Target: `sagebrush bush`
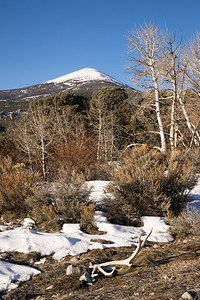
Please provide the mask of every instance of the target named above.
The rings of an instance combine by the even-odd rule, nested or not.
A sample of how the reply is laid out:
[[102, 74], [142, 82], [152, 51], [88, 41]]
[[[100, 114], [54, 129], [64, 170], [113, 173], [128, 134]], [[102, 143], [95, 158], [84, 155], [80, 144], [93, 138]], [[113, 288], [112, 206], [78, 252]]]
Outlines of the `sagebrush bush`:
[[170, 226], [170, 233], [174, 235], [178, 238], [193, 237], [200, 236], [200, 215], [197, 210], [193, 207], [189, 208], [188, 204], [185, 210], [181, 212], [180, 216], [174, 217], [176, 216], [171, 216], [170, 214], [166, 215], [167, 220]]
[[160, 177], [160, 187], [162, 191], [168, 198], [168, 200], [164, 208], [164, 212], [166, 212], [166, 209], [175, 215], [179, 214], [183, 208], [184, 204], [190, 200], [191, 198], [190, 192], [195, 185], [197, 181], [198, 177], [194, 172], [195, 168], [194, 162], [191, 158], [191, 151], [177, 151], [167, 155], [165, 161], [166, 167], [165, 176]]
[[58, 177], [55, 183], [54, 187], [54, 191], [56, 202], [55, 201], [56, 208], [58, 212], [61, 216], [65, 222], [75, 223], [80, 222], [81, 216], [81, 203], [89, 204], [90, 200], [89, 201], [90, 191], [85, 183], [85, 179], [83, 174], [77, 174], [76, 171], [68, 169], [61, 169]]
[[24, 166], [19, 164], [15, 166], [13, 166], [11, 158], [8, 157], [1, 160], [0, 163], [0, 212], [1, 216], [4, 215], [4, 217], [13, 218], [22, 218], [27, 216], [28, 209], [26, 205], [25, 206], [25, 201], [28, 196], [32, 195], [32, 190], [40, 180], [40, 177], [38, 173], [35, 173], [25, 170]]
[[140, 216], [145, 215], [162, 215], [168, 210], [172, 212], [175, 215], [179, 214], [185, 202], [189, 200], [190, 191], [196, 182], [196, 178], [193, 174], [193, 165], [189, 160], [187, 155], [176, 152], [171, 154], [165, 155], [153, 149], [150, 149], [145, 145], [132, 149], [131, 153], [125, 156], [119, 168], [114, 175], [114, 181], [108, 187], [108, 191], [113, 195], [110, 197], [105, 197], [104, 201], [107, 214], [110, 221], [117, 222], [121, 224], [132, 225], [137, 225]]
[[55, 231], [53, 232], [60, 230], [62, 224], [57, 213], [54, 203], [54, 199], [49, 191], [51, 190], [50, 186], [46, 183], [41, 183], [40, 185], [32, 189], [32, 194], [27, 197], [24, 204], [26, 207], [27, 212], [27, 216], [33, 218], [36, 223], [37, 229], [47, 230], [50, 231]]
[[38, 173], [35, 173], [26, 169], [24, 165], [19, 163], [13, 166], [12, 159], [8, 157], [1, 160], [0, 163], [0, 214], [2, 218], [6, 221], [13, 222], [21, 222], [25, 217], [29, 217], [33, 219], [36, 223], [37, 228], [42, 229], [53, 231], [57, 231], [60, 227], [59, 218], [53, 205], [53, 200], [52, 196], [49, 192], [49, 188], [47, 184], [42, 182], [41, 177]]

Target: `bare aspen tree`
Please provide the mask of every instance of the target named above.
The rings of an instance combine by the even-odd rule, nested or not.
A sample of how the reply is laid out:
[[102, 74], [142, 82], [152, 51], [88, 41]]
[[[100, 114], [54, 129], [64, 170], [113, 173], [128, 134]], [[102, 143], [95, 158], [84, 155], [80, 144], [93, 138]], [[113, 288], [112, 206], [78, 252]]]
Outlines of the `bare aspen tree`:
[[[200, 97], [200, 33], [198, 32], [197, 31], [195, 38], [190, 41], [189, 44], [186, 49], [184, 54], [185, 66], [185, 70], [184, 77], [188, 79], [189, 86], [195, 94], [196, 96]], [[184, 103], [184, 97], [179, 97], [179, 101], [183, 111], [187, 124], [188, 128], [190, 131], [192, 135], [190, 146], [192, 146], [193, 140], [196, 146], [200, 146], [200, 135], [198, 131], [198, 127], [200, 122], [200, 119], [198, 119], [196, 125], [192, 124], [185, 108]]]
[[[200, 136], [198, 131], [198, 127], [197, 125], [195, 126], [191, 121], [188, 113], [185, 106], [184, 102], [184, 98], [186, 90], [181, 90], [183, 91], [179, 94], [178, 95], [179, 104], [180, 104], [182, 111], [186, 121], [187, 126], [190, 132], [192, 137], [191, 140], [190, 146], [191, 148], [193, 141], [197, 147], [198, 146], [200, 145]], [[198, 120], [197, 124], [198, 124], [200, 120]]]
[[97, 160], [100, 160], [102, 157], [103, 139], [104, 121], [104, 115], [103, 115], [105, 111], [104, 102], [102, 101], [101, 100], [97, 93], [95, 93], [94, 95], [93, 93], [93, 98], [90, 102], [90, 106], [89, 117], [91, 123], [97, 136]]
[[96, 131], [97, 139], [97, 159], [99, 160], [103, 159], [104, 160], [110, 159], [112, 158], [114, 143], [114, 134], [115, 118], [113, 111], [108, 109], [104, 99], [104, 95], [98, 95], [101, 93], [96, 93], [93, 97], [90, 104], [90, 119], [95, 133]]
[[195, 37], [190, 41], [186, 51], [186, 57], [188, 66], [188, 70], [187, 75], [189, 79], [191, 86], [194, 92], [199, 96], [200, 96], [200, 32], [197, 32]]
[[177, 145], [178, 125], [176, 115], [178, 104], [179, 95], [180, 81], [180, 73], [182, 72], [180, 55], [180, 51], [182, 40], [182, 36], [180, 41], [176, 46], [176, 35], [175, 33], [173, 38], [172, 40], [169, 34], [167, 34], [167, 38], [166, 47], [164, 48], [163, 57], [164, 57], [163, 64], [163, 77], [166, 78], [167, 82], [172, 93], [171, 102], [171, 107], [170, 130], [169, 136], [170, 142], [170, 147], [172, 152], [176, 149]]
[[29, 119], [27, 115], [24, 116], [20, 118], [22, 119], [16, 121], [10, 133], [12, 135], [12, 139], [17, 147], [28, 156], [28, 159], [30, 166], [31, 171], [33, 171], [33, 153], [35, 148], [34, 141], [32, 137], [32, 131], [30, 125]]
[[126, 118], [128, 118], [129, 113], [126, 109], [126, 103], [127, 95], [124, 89], [116, 87], [114, 88], [103, 88], [100, 90], [93, 93], [90, 103], [88, 118], [93, 129], [94, 138], [97, 140], [97, 159], [106, 161], [111, 159], [118, 154], [119, 149], [123, 148], [123, 141], [122, 134], [124, 138]]
[[35, 150], [39, 152], [39, 157], [42, 164], [42, 169], [43, 175], [45, 182], [47, 179], [47, 150], [48, 146], [52, 143], [54, 135], [54, 133], [52, 129], [53, 127], [53, 119], [51, 114], [51, 110], [47, 107], [46, 106], [41, 104], [39, 100], [34, 102], [31, 106], [30, 104], [29, 112], [30, 124], [32, 131], [32, 137], [34, 141], [36, 146]]
[[161, 142], [161, 151], [166, 151], [166, 141], [163, 126], [160, 109], [159, 88], [160, 81], [161, 77], [160, 75], [160, 71], [162, 64], [162, 58], [160, 55], [165, 44], [165, 34], [159, 28], [154, 25], [150, 23], [143, 26], [138, 27], [133, 30], [128, 38], [129, 44], [129, 49], [130, 55], [129, 57], [130, 65], [129, 69], [131, 74], [131, 80], [136, 83], [141, 87], [147, 89], [154, 89], [155, 93], [155, 106], [158, 125]]

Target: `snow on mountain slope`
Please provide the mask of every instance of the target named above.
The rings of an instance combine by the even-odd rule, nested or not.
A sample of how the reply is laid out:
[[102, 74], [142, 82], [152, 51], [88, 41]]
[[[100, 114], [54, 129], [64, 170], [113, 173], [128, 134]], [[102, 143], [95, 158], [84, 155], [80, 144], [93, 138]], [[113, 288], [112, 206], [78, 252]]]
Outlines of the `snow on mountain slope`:
[[85, 68], [78, 71], [73, 72], [63, 76], [59, 77], [55, 79], [44, 82], [44, 84], [49, 83], [63, 83], [67, 81], [79, 82], [98, 81], [103, 81], [115, 84], [116, 85], [122, 86], [126, 86], [126, 85], [119, 81], [97, 70], [90, 68]]

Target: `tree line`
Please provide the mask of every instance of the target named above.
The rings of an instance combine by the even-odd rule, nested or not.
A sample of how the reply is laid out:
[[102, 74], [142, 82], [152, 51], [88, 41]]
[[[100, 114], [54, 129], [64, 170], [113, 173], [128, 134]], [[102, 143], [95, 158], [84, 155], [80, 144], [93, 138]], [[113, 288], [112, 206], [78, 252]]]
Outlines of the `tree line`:
[[30, 102], [28, 112], [13, 122], [7, 129], [4, 147], [1, 147], [2, 156], [7, 154], [17, 161], [22, 161], [33, 170], [39, 169], [42, 173], [45, 180], [52, 173], [61, 166], [66, 164], [72, 168], [78, 169], [84, 173], [91, 168], [96, 168], [98, 163], [108, 161], [118, 157], [119, 152], [123, 149], [128, 140], [132, 141], [126, 134], [131, 122], [131, 109], [126, 101], [128, 97], [125, 90], [117, 87], [113, 88], [104, 88], [93, 93], [91, 100], [79, 95], [75, 95], [70, 92], [66, 92], [42, 98], [37, 98]]

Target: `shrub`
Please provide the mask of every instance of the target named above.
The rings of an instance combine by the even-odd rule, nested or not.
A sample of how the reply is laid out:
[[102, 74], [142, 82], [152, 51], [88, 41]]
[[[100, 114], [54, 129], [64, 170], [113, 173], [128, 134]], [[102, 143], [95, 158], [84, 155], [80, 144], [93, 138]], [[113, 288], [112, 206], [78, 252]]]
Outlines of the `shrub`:
[[[66, 168], [76, 170], [76, 172], [82, 172], [86, 176], [90, 177], [90, 173], [95, 171], [97, 167], [96, 152], [96, 147], [94, 141], [91, 137], [88, 136], [86, 132], [82, 129], [80, 136], [78, 137], [72, 132], [66, 134], [66, 140], [57, 139], [53, 149], [53, 154], [54, 160], [53, 165], [59, 168], [64, 166]], [[55, 174], [55, 167], [53, 172]]]
[[61, 229], [61, 223], [54, 204], [52, 195], [50, 193], [50, 188], [48, 184], [46, 183], [41, 183], [40, 185], [32, 189], [32, 194], [27, 197], [25, 201], [25, 205], [27, 210], [27, 215], [33, 219], [36, 223], [37, 229], [39, 229], [51, 231], [57, 231]]
[[166, 168], [165, 175], [160, 177], [160, 188], [164, 194], [169, 199], [165, 204], [164, 211], [169, 210], [172, 214], [177, 215], [181, 212], [186, 202], [190, 201], [191, 198], [190, 193], [192, 189], [195, 185], [197, 181], [198, 177], [194, 172], [195, 168], [193, 159], [191, 159], [191, 153], [192, 152], [188, 151], [182, 152], [178, 151], [171, 153], [167, 156], [165, 160]]
[[196, 182], [195, 176], [192, 176], [193, 167], [186, 154], [182, 154], [178, 152], [167, 155], [161, 153], [144, 145], [133, 149], [129, 155], [125, 156], [119, 168], [114, 175], [114, 182], [107, 187], [112, 196], [104, 198], [105, 207], [109, 220], [117, 223], [136, 226], [139, 222], [139, 217], [142, 215], [162, 215], [168, 210], [176, 215], [180, 213], [184, 203], [189, 200], [190, 191]]
[[25, 166], [19, 163], [13, 166], [12, 159], [8, 157], [1, 160], [0, 163], [0, 213], [5, 221], [22, 221], [25, 217], [29, 217], [35, 220], [37, 228], [53, 231], [59, 230], [59, 220], [52, 202], [52, 197], [48, 191], [48, 187], [46, 183], [44, 184], [42, 183], [41, 178], [38, 173], [34, 173], [30, 171], [26, 170]]
[[174, 235], [178, 238], [184, 238], [190, 236], [194, 236], [192, 237], [198, 236], [199, 238], [200, 234], [200, 215], [197, 210], [193, 207], [189, 208], [188, 204], [185, 210], [178, 216], [176, 217], [168, 215], [166, 216], [170, 226], [170, 233]]
[[25, 200], [28, 196], [32, 195], [32, 188], [36, 186], [36, 185], [40, 180], [40, 176], [36, 173], [25, 170], [24, 166], [21, 163], [13, 167], [11, 158], [7, 157], [0, 161], [0, 214], [8, 218], [22, 218], [26, 217], [28, 210], [25, 204]]
[[54, 186], [54, 189], [56, 201], [56, 208], [58, 212], [61, 216], [65, 222], [75, 223], [80, 222], [81, 216], [81, 203], [89, 204], [90, 189], [88, 189], [83, 175], [77, 173], [73, 169], [72, 172], [69, 168], [67, 169], [61, 169], [57, 180]]

